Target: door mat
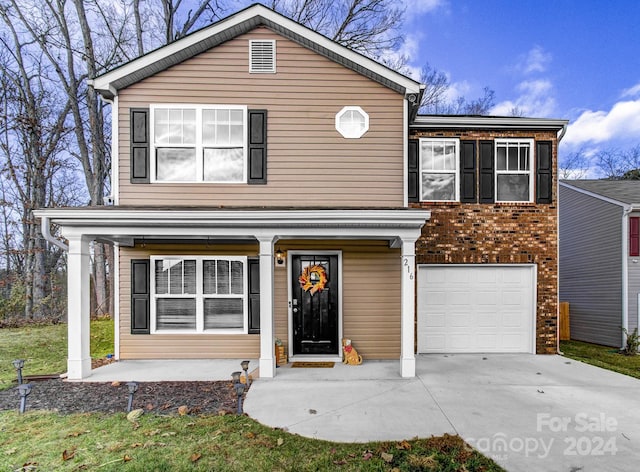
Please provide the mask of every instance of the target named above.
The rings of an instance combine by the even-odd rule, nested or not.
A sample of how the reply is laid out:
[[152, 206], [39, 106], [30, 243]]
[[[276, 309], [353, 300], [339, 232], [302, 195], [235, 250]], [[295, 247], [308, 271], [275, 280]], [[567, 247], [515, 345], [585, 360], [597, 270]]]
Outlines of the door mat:
[[335, 363], [333, 362], [293, 362], [291, 365], [292, 368], [333, 368]]

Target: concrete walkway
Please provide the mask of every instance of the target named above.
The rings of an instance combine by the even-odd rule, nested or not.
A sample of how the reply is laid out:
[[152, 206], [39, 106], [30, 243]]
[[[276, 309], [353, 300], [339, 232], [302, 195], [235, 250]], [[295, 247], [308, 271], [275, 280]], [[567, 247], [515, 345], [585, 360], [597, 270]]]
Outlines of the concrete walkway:
[[304, 436], [335, 441], [358, 442], [405, 439], [450, 433], [459, 435], [484, 454], [490, 456], [509, 471], [637, 471], [640, 463], [640, 380], [635, 379], [557, 356], [509, 355], [419, 355], [416, 379], [399, 379], [397, 362], [370, 362], [358, 367], [338, 365], [332, 369], [306, 369], [278, 368], [276, 379], [261, 379], [255, 382], [247, 396], [244, 409], [250, 416], [267, 425], [280, 427]]

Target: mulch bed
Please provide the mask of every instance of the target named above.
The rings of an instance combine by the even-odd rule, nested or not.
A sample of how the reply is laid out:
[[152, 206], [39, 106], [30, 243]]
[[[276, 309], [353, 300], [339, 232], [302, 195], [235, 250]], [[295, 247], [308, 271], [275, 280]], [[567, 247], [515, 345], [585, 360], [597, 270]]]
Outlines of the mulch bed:
[[[146, 411], [164, 414], [178, 414], [178, 407], [187, 406], [189, 414], [218, 414], [222, 411], [228, 413], [236, 411], [236, 395], [230, 381], [213, 381], [211, 382], [150, 382], [140, 383], [133, 402], [133, 409], [141, 408]], [[125, 383], [113, 383], [69, 382], [58, 379], [32, 382], [33, 388], [31, 393], [27, 398], [27, 411], [36, 410], [45, 410], [56, 411], [63, 414], [93, 412], [113, 413], [126, 411], [128, 399], [128, 388]], [[0, 392], [0, 410], [17, 410], [19, 406], [19, 396], [16, 386]]]

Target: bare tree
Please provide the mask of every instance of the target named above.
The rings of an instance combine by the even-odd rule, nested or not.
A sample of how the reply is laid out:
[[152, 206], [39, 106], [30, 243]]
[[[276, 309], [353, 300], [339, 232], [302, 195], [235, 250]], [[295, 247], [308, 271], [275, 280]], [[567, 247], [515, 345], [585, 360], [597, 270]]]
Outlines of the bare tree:
[[615, 180], [628, 179], [634, 179], [640, 168], [640, 144], [625, 150], [617, 149], [607, 149], [599, 151], [595, 156], [596, 166], [604, 178]]
[[[22, 39], [8, 15], [5, 6], [0, 6], [0, 16], [6, 34], [0, 37], [5, 53], [0, 71], [0, 81], [2, 85], [3, 107], [0, 147], [2, 158], [2, 171], [11, 184], [13, 194], [10, 200], [3, 184], [3, 200], [11, 205], [19, 215], [21, 225], [24, 279], [26, 296], [25, 317], [30, 318], [43, 316], [43, 301], [47, 295], [47, 247], [32, 212], [48, 204], [48, 187], [58, 166], [57, 160], [68, 131], [65, 123], [70, 107], [70, 100], [58, 95], [47, 80], [48, 70], [38, 51], [34, 51], [31, 43]], [[4, 206], [6, 226], [9, 214]], [[5, 245], [10, 243], [5, 236]]]
[[403, 20], [404, 8], [401, 2], [390, 0], [272, 0], [270, 7], [288, 17], [324, 35], [342, 45], [373, 58], [379, 59], [384, 56], [386, 52], [396, 50], [403, 39], [400, 30]]
[[589, 161], [586, 156], [583, 148], [579, 150], [560, 157], [559, 161], [558, 170], [560, 179], [583, 179], [587, 177], [589, 171], [590, 165]]

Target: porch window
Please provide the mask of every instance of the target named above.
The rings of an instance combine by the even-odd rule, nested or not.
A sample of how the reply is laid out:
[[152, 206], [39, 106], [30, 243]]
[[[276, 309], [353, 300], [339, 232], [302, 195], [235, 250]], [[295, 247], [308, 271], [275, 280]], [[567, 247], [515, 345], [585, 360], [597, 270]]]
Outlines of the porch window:
[[246, 145], [247, 109], [243, 106], [194, 106], [162, 105], [151, 107], [153, 158], [152, 176], [155, 182], [196, 182], [237, 183], [246, 181]]
[[495, 176], [496, 201], [501, 202], [533, 202], [533, 185], [532, 158], [533, 140], [495, 140], [496, 171]]
[[157, 256], [152, 258], [151, 290], [152, 294], [151, 313], [152, 333], [214, 332], [247, 333], [247, 284], [246, 257], [229, 257], [225, 256], [209, 257], [198, 256], [188, 257]]

